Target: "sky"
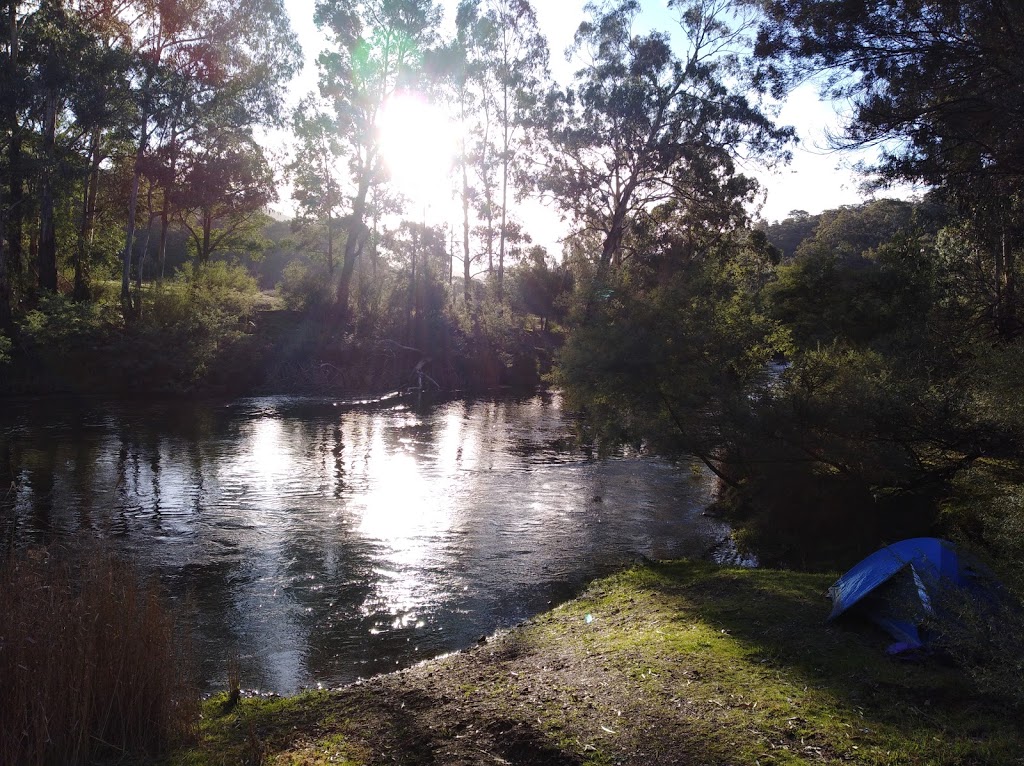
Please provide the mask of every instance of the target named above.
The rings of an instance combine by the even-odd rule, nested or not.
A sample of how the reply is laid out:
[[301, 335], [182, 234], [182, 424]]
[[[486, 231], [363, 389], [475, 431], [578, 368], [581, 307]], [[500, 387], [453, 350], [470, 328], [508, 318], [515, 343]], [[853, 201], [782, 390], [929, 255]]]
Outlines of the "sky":
[[[842, 119], [842, 104], [820, 100], [816, 84], [806, 83], [793, 92], [781, 106], [778, 123], [795, 126], [799, 141], [793, 149], [793, 160], [789, 165], [770, 170], [753, 166], [744, 171], [756, 177], [765, 190], [758, 216], [768, 221], [782, 220], [793, 210], [802, 210], [813, 214], [845, 204], [855, 204], [868, 198], [860, 190], [861, 180], [853, 169], [854, 164], [865, 156], [832, 150], [828, 147], [827, 134], [838, 130]], [[574, 67], [564, 55], [584, 14], [585, 0], [535, 0], [534, 5], [542, 31], [548, 38], [553, 76], [562, 83], [570, 80]], [[315, 88], [317, 83], [315, 58], [327, 45], [313, 22], [314, 0], [285, 0], [296, 33], [303, 47], [306, 59], [304, 70], [290, 86], [292, 105]], [[557, 240], [566, 229], [555, 211], [527, 201], [519, 210], [528, 230], [534, 232], [535, 240], [558, 252]], [[637, 31], [644, 31], [648, 28], [671, 29], [674, 23], [662, 0], [642, 0], [643, 9]], [[442, 0], [446, 13], [445, 24], [448, 29], [452, 25], [456, 0]], [[286, 189], [276, 208], [288, 215], [293, 209]], [[914, 190], [905, 187], [882, 192], [880, 196], [909, 196]]]

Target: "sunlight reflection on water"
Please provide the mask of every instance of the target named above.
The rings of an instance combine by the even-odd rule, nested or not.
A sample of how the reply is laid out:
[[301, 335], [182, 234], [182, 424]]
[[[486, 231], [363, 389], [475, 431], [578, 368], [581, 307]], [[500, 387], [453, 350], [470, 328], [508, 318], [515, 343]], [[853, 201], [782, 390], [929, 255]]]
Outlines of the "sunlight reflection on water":
[[711, 489], [707, 477], [657, 459], [625, 454], [601, 461], [570, 445], [570, 427], [557, 396], [546, 394], [519, 399], [452, 401], [416, 409], [380, 406], [352, 410], [327, 400], [280, 397], [241, 400], [227, 406], [19, 403], [0, 418], [0, 455], [6, 455], [15, 489], [0, 504], [0, 541], [21, 544], [58, 540], [86, 532], [103, 536], [138, 559], [145, 570], [160, 577], [177, 599], [191, 595], [204, 679], [222, 687], [226, 658], [239, 653], [245, 685], [283, 692], [318, 683], [334, 685], [469, 645], [479, 636], [513, 624], [578, 591], [585, 581], [641, 555], [656, 558], [703, 555], [724, 533], [721, 525], [700, 515]]

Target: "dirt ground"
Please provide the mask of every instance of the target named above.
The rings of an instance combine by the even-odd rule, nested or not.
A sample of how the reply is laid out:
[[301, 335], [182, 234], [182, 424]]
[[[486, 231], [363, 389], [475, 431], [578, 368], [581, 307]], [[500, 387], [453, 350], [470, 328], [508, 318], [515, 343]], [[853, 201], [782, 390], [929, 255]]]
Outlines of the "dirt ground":
[[682, 562], [639, 567], [594, 583], [585, 594], [513, 630], [488, 638], [468, 650], [343, 688], [278, 699], [243, 699], [235, 709], [217, 711], [216, 701], [208, 705], [200, 744], [173, 763], [185, 766], [256, 764], [287, 766], [410, 764], [457, 766], [483, 764], [561, 765], [778, 764], [1023, 764], [1024, 749], [1013, 707], [978, 689], [971, 679], [946, 662], [904, 662], [885, 655], [883, 639], [868, 627], [826, 625], [828, 576], [725, 568]]

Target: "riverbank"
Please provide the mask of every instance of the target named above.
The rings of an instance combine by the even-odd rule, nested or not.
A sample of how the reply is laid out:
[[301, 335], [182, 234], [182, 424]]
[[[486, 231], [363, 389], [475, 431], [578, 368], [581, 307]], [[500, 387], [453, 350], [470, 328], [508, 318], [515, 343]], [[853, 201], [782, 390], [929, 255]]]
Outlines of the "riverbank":
[[173, 759], [174, 766], [225, 764], [748, 764], [761, 763], [954, 764], [1013, 764], [1024, 758], [1018, 719], [1009, 701], [984, 692], [969, 674], [934, 658], [913, 662], [887, 657], [885, 637], [866, 626], [826, 624], [828, 575], [724, 568], [702, 563], [649, 564], [597, 581], [580, 597], [468, 651], [337, 690], [276, 699], [243, 698], [238, 706], [226, 711], [223, 697], [207, 702], [199, 745]]

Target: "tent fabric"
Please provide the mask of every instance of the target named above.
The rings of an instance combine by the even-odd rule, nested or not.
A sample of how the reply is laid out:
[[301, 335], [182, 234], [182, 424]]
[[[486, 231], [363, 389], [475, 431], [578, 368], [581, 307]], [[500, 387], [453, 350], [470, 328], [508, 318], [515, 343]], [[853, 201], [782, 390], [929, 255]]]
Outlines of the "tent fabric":
[[932, 613], [932, 594], [940, 587], [967, 585], [969, 577], [955, 548], [951, 543], [934, 538], [913, 538], [887, 546], [868, 556], [843, 575], [828, 591], [834, 605], [828, 620], [833, 620], [854, 607], [893, 636], [901, 648], [919, 648], [924, 644], [918, 627]]

